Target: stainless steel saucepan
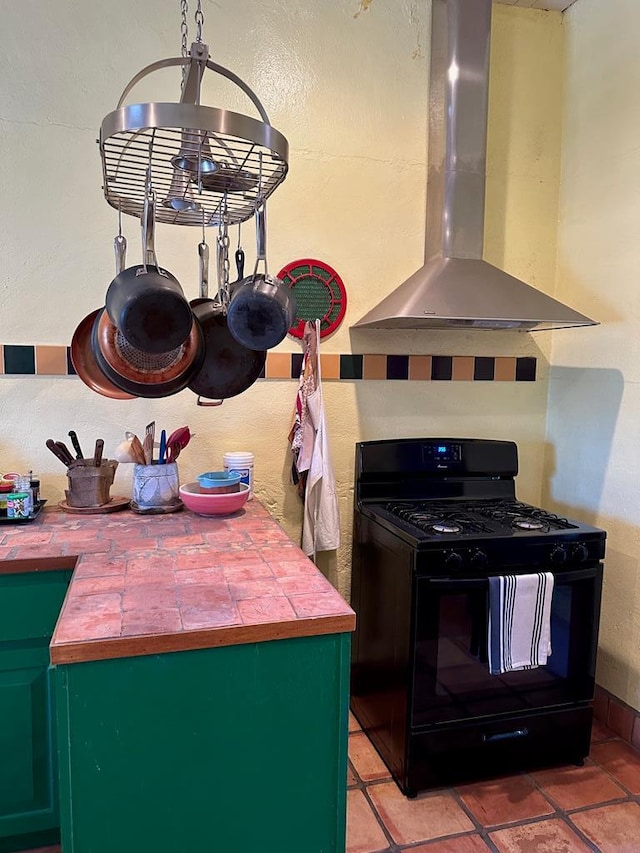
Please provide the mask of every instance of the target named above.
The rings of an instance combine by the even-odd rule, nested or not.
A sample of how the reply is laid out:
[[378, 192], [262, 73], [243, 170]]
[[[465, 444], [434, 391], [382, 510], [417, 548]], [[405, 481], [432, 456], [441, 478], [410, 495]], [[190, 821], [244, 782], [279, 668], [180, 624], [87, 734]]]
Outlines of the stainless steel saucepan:
[[[268, 273], [266, 254], [266, 206], [264, 200], [256, 209], [256, 230], [257, 256], [253, 274], [235, 284], [232, 290], [227, 318], [229, 329], [234, 338], [246, 347], [257, 350], [264, 350], [272, 348], [282, 341], [293, 323], [296, 313], [295, 299], [291, 291], [282, 280]], [[264, 265], [264, 273], [258, 273], [258, 267], [261, 261]]]

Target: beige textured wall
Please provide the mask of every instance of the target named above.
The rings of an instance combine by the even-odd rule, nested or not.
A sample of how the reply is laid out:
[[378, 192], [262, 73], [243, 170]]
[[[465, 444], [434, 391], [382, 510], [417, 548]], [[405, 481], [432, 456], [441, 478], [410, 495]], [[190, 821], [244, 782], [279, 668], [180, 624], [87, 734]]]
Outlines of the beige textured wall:
[[606, 529], [608, 536], [597, 682], [640, 710], [640, 560], [638, 423], [640, 419], [640, 291], [638, 287], [640, 200], [640, 111], [637, 103], [640, 69], [637, 35], [640, 27], [640, 5], [634, 0], [579, 0], [566, 15], [566, 74], [558, 265], [558, 298], [579, 301], [584, 311], [603, 323], [597, 328], [554, 335], [549, 400], [548, 454], [549, 500], [564, 510]]
[[[333, 382], [325, 385], [331, 444], [340, 494], [344, 544], [337, 555], [323, 557], [322, 566], [343, 593], [348, 594], [354, 441], [381, 437], [443, 435], [515, 439], [521, 450], [520, 497], [536, 502], [542, 496], [548, 338], [510, 333], [409, 333], [351, 332], [348, 326], [421, 264], [424, 235], [427, 82], [430, 4], [416, 0], [374, 1], [361, 14], [358, 0], [289, 0], [204, 2], [205, 32], [215, 59], [242, 76], [263, 100], [273, 123], [291, 141], [290, 174], [270, 204], [269, 250], [273, 269], [304, 255], [325, 259], [341, 273], [350, 295], [347, 318], [340, 330], [323, 344], [323, 351], [503, 355], [535, 355], [540, 359], [537, 383], [483, 383]], [[101, 118], [114, 107], [124, 85], [144, 64], [179, 52], [179, 2], [113, 0], [107, 4], [28, 0], [5, 5], [0, 33], [0, 188], [0, 338], [2, 343], [68, 343], [79, 320], [102, 303], [112, 272], [112, 245], [117, 216], [102, 199], [100, 163], [95, 139]], [[0, 468], [37, 470], [51, 502], [61, 499], [65, 471], [44, 447], [46, 437], [62, 438], [74, 427], [87, 445], [100, 434], [112, 449], [126, 427], [140, 430], [151, 418], [170, 429], [187, 422], [198, 435], [180, 460], [182, 480], [220, 465], [224, 450], [247, 449], [255, 452], [257, 494], [296, 540], [299, 536], [301, 508], [287, 479], [290, 461], [286, 438], [295, 396], [295, 382], [262, 382], [218, 409], [199, 410], [190, 391], [161, 401], [114, 402], [92, 393], [77, 378], [0, 377]], [[547, 291], [554, 289], [561, 93], [557, 84], [562, 68], [562, 16], [497, 6], [494, 13], [488, 170], [487, 259]], [[179, 277], [188, 296], [196, 296], [196, 232], [161, 226], [156, 243], [161, 262]], [[203, 101], [248, 111], [244, 98], [229, 84], [212, 76]], [[177, 74], [166, 71], [138, 89], [139, 100], [176, 98]], [[132, 258], [137, 255], [138, 229], [130, 218], [125, 224]], [[115, 493], [128, 493], [130, 472], [120, 466]], [[297, 352], [298, 343], [288, 338], [279, 349]]]

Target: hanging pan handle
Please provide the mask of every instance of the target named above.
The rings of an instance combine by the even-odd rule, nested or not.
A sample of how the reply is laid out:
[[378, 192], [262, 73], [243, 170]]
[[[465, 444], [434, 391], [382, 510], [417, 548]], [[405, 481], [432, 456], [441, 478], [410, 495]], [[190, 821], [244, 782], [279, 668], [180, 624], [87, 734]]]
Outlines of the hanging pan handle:
[[150, 180], [148, 176], [142, 216], [142, 239], [143, 261], [144, 272], [147, 272], [146, 265], [151, 265], [157, 268], [159, 273], [162, 273], [158, 266], [155, 248], [155, 197], [150, 185]]
[[199, 294], [200, 298], [208, 298], [209, 292], [208, 282], [209, 272], [209, 265], [210, 253], [208, 244], [204, 241], [204, 237], [198, 246], [199, 264]]
[[126, 260], [127, 242], [125, 237], [121, 235], [117, 235], [114, 239], [114, 247], [115, 257], [116, 275], [118, 275], [124, 271], [126, 264]]
[[264, 262], [264, 268], [265, 276], [268, 272], [266, 254], [266, 203], [262, 200], [256, 207], [255, 214], [257, 255], [254, 270], [254, 277], [257, 273], [258, 267], [260, 261]]
[[203, 407], [217, 407], [223, 404], [223, 400], [219, 400], [203, 401], [199, 394], [197, 400], [197, 405]]
[[121, 211], [119, 211], [119, 229], [118, 234], [114, 239], [115, 264], [116, 268], [116, 276], [123, 272], [126, 266], [127, 239], [122, 235], [121, 226]]

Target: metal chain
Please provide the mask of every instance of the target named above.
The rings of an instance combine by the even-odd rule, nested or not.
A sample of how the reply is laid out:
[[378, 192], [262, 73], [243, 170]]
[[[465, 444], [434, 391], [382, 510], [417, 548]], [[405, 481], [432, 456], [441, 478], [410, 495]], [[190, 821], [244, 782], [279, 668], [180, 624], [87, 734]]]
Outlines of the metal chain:
[[[180, 0], [181, 20], [181, 54], [183, 58], [186, 58], [188, 54], [188, 25], [187, 21], [188, 7], [188, 0]], [[187, 71], [187, 65], [182, 65], [182, 84], [184, 88], [185, 79]]]
[[195, 13], [196, 31], [196, 40], [199, 44], [202, 39], [202, 28], [204, 24], [204, 16], [202, 10], [201, 4], [201, 0], [197, 0], [197, 8]]
[[230, 241], [228, 231], [228, 220], [226, 195], [225, 193], [224, 206], [218, 224], [218, 273], [221, 302], [225, 311], [229, 304], [230, 295], [229, 291], [230, 271], [229, 251]]

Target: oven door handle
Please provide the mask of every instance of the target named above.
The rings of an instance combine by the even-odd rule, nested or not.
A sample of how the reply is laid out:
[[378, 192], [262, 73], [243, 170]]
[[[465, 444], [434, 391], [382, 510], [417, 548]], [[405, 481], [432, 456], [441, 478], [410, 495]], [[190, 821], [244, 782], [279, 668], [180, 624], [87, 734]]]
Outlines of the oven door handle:
[[[427, 582], [435, 588], [449, 588], [454, 587], [458, 588], [463, 584], [465, 588], [478, 589], [488, 586], [488, 577], [478, 578], [477, 577], [471, 578], [462, 576], [453, 578], [427, 578]], [[553, 572], [555, 585], [566, 584], [595, 578], [597, 573], [597, 566], [588, 568], [566, 572]], [[505, 576], [511, 573], [504, 572]]]

